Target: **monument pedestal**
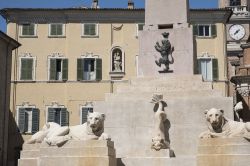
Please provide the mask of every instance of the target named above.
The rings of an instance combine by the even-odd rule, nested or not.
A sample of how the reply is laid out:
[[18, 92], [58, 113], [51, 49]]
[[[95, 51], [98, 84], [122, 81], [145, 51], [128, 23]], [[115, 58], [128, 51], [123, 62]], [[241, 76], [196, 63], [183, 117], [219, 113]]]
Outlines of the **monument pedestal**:
[[198, 148], [197, 162], [197, 166], [249, 166], [250, 160], [250, 142], [242, 138], [216, 138], [212, 139], [204, 139], [200, 140]]
[[110, 141], [91, 140], [89, 141], [70, 141], [61, 147], [48, 146], [46, 143], [42, 143], [41, 145], [37, 144], [36, 145], [24, 144], [23, 149], [21, 153], [21, 158], [19, 161], [19, 166], [53, 166], [57, 165], [64, 166], [116, 166], [116, 155], [114, 147], [114, 143]]

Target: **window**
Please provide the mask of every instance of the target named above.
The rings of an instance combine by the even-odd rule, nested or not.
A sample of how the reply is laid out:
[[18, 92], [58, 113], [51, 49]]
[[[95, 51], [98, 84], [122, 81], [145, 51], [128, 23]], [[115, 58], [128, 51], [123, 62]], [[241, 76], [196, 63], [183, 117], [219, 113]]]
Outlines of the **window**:
[[31, 81], [35, 79], [34, 76], [35, 78], [35, 58], [33, 57], [20, 57], [20, 64], [19, 62], [20, 66], [19, 75], [19, 80], [26, 81]]
[[21, 33], [21, 36], [26, 37], [26, 36], [28, 37], [31, 36], [29, 37], [36, 36], [36, 29], [37, 25], [35, 24], [22, 24], [20, 29]]
[[145, 24], [141, 23], [139, 23], [138, 25], [137, 23], [136, 30], [136, 35], [138, 38], [139, 32], [140, 31], [142, 31]]
[[102, 78], [102, 59], [96, 58], [81, 58], [77, 59], [77, 80], [79, 81], [83, 80], [92, 81], [100, 81]]
[[193, 27], [193, 31], [194, 35], [201, 37], [216, 37], [217, 34], [216, 29], [216, 25], [206, 24], [208, 25], [203, 24], [205, 25], [194, 25]]
[[81, 114], [80, 112], [81, 116], [81, 124], [85, 124], [83, 123], [87, 122], [87, 117], [89, 112], [91, 112], [92, 114], [93, 110], [93, 106], [82, 106], [81, 109]]
[[47, 122], [54, 122], [62, 126], [68, 126], [69, 124], [69, 114], [66, 108], [56, 107], [48, 107], [47, 118]]
[[202, 75], [204, 80], [209, 81], [218, 80], [218, 60], [213, 58], [203, 58], [203, 57], [198, 59], [198, 74], [201, 74]]
[[98, 24], [92, 23], [87, 23], [83, 24], [82, 30], [83, 28], [82, 32], [82, 36], [91, 37], [97, 37], [99, 35], [98, 32], [98, 26], [99, 28]]
[[39, 131], [39, 110], [35, 108], [29, 107], [19, 107], [17, 110], [17, 120], [18, 126], [20, 133], [37, 133], [35, 132]]
[[230, 6], [241, 6], [241, 0], [230, 0]]
[[50, 24], [49, 29], [49, 36], [53, 36], [51, 37], [56, 36], [54, 37], [59, 36], [64, 36], [65, 34], [65, 24], [57, 23], [55, 24]]
[[49, 58], [49, 80], [52, 81], [67, 81], [68, 79], [68, 59], [62, 58]]

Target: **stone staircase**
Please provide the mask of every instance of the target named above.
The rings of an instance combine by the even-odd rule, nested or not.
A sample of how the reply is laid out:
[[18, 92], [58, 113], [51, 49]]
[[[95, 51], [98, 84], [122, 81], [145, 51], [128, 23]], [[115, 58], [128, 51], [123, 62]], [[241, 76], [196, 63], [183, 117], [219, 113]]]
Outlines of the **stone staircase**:
[[[112, 139], [115, 143], [115, 147], [117, 151], [117, 157], [121, 159], [119, 166], [143, 166], [152, 165], [162, 166], [166, 165], [177, 166], [192, 166], [196, 165], [196, 157], [198, 145], [198, 136], [202, 131], [206, 130], [204, 115], [204, 111], [213, 107], [220, 108], [224, 110], [227, 117], [233, 118], [233, 103], [232, 98], [224, 97], [221, 92], [212, 89], [212, 84], [209, 82], [203, 82], [201, 75], [187, 76], [164, 75], [160, 77], [148, 77], [132, 79], [129, 84], [117, 86], [117, 92], [110, 94], [106, 94], [106, 100], [102, 102], [95, 102], [95, 111], [104, 113], [106, 114], [105, 131], [111, 135]], [[164, 155], [162, 151], [148, 153], [148, 151], [152, 151], [150, 148], [154, 123], [154, 113], [153, 111], [154, 105], [150, 103], [152, 97], [155, 94], [163, 94], [164, 99], [168, 105], [165, 109], [170, 124], [169, 135], [171, 143], [171, 150], [175, 152], [176, 158], [170, 158], [172, 155]]]

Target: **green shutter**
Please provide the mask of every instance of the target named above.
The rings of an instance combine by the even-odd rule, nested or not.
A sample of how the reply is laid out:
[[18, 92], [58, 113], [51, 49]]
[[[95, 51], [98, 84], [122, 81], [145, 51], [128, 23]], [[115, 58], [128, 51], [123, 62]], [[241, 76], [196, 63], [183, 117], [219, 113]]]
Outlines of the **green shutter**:
[[27, 24], [23, 24], [22, 27], [22, 35], [27, 36], [25, 35], [29, 35], [29, 27], [28, 29], [29, 25]]
[[96, 59], [96, 74], [95, 72], [96, 76], [96, 80], [100, 81], [101, 79], [102, 81], [102, 59]]
[[29, 35], [34, 36], [35, 35], [34, 31], [35, 33], [35, 25], [34, 24], [30, 24], [29, 29]]
[[218, 80], [219, 75], [218, 71], [219, 73], [218, 68], [218, 60], [216, 59], [212, 59], [213, 75], [213, 80]]
[[63, 35], [63, 25], [61, 24], [57, 24], [57, 35]]
[[90, 24], [90, 35], [96, 35], [96, 25], [94, 24]]
[[79, 81], [83, 80], [83, 75], [84, 63], [84, 59], [80, 58], [78, 58], [77, 61], [77, 80]]
[[55, 112], [56, 112], [54, 108], [48, 108], [47, 122], [55, 122]]
[[39, 116], [40, 118], [39, 110], [37, 108], [33, 108], [32, 111], [32, 133], [35, 133], [39, 131]]
[[194, 24], [193, 27], [193, 34], [194, 36], [198, 36], [198, 25]]
[[82, 107], [82, 113], [81, 111], [82, 118], [81, 116], [82, 120], [82, 124], [85, 124], [83, 123], [87, 122], [87, 117], [89, 112], [93, 112], [93, 108], [89, 107]]
[[56, 80], [56, 59], [52, 58], [48, 60], [50, 60], [50, 68], [49, 79], [52, 80]]
[[61, 126], [68, 126], [69, 124], [69, 114], [66, 108], [62, 108], [61, 111]]
[[32, 58], [21, 58], [21, 67], [20, 80], [33, 80], [33, 63], [34, 63]]
[[201, 70], [201, 59], [197, 59], [197, 74], [201, 74], [202, 73]]
[[50, 35], [56, 35], [57, 34], [56, 25], [54, 24], [50, 24]]
[[217, 29], [215, 24], [211, 25], [211, 35], [212, 37], [216, 37], [217, 35]]
[[26, 118], [25, 113], [25, 109], [23, 108], [19, 108], [18, 115], [18, 126], [20, 133], [25, 133], [26, 131], [26, 126], [25, 128], [26, 122], [25, 116]]
[[63, 59], [63, 64], [62, 77], [63, 82], [64, 81], [68, 80], [68, 59]]

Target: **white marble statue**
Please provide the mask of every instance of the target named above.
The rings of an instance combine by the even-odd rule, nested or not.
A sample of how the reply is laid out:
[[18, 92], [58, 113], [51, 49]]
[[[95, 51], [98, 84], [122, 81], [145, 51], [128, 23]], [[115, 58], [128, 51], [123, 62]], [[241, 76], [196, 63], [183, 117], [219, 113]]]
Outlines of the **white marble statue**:
[[167, 131], [165, 123], [167, 119], [167, 116], [165, 112], [164, 113], [164, 108], [163, 103], [164, 105], [163, 96], [161, 95], [154, 95], [152, 100], [151, 103], [158, 104], [158, 108], [155, 112], [154, 116], [155, 122], [154, 136], [152, 139], [152, 141], [151, 148], [157, 150], [157, 151], [162, 149], [166, 149], [170, 148], [169, 140], [168, 142], [166, 139], [166, 131]]
[[243, 122], [243, 121], [240, 117], [239, 112], [243, 110], [243, 103], [242, 102], [238, 102], [234, 107], [235, 114], [237, 118], [238, 121]]
[[81, 125], [74, 126], [70, 126], [70, 127], [66, 126], [62, 127], [56, 123], [52, 122], [50, 122], [44, 125], [43, 129], [32, 136], [31, 139], [26, 142], [28, 144], [40, 143], [44, 141], [50, 145], [53, 146], [59, 146], [65, 143], [66, 141], [71, 140], [110, 140], [110, 137], [105, 133], [104, 132], [104, 125], [105, 115], [101, 113], [97, 112], [92, 112], [94, 113], [89, 113], [87, 118], [87, 122]]
[[207, 122], [208, 130], [200, 134], [200, 136], [199, 136], [201, 139], [206, 138], [218, 138], [216, 137], [224, 138], [243, 137], [243, 138], [250, 139], [250, 123], [237, 122], [224, 117], [224, 111], [220, 109], [213, 108], [209, 110], [206, 110], [205, 113], [205, 117]]

